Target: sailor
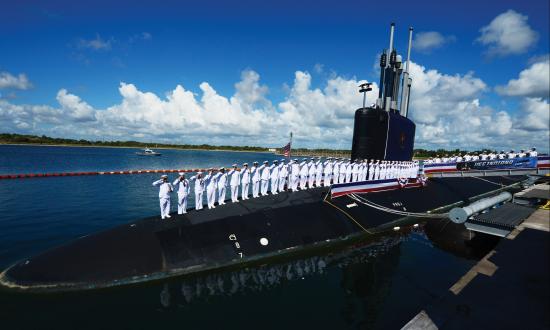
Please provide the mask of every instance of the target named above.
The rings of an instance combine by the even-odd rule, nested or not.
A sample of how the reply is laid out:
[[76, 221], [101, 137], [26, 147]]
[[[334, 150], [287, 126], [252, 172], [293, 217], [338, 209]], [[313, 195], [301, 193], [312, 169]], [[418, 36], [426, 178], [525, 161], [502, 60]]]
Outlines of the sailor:
[[271, 184], [271, 193], [273, 194], [277, 194], [279, 185], [278, 186], [279, 176], [279, 165], [277, 160], [274, 160], [272, 165], [269, 167], [271, 172], [270, 174]]
[[515, 154], [514, 150], [510, 150], [510, 151], [507, 156], [508, 159], [511, 159], [516, 158], [516, 152]]
[[204, 179], [206, 185], [207, 199], [208, 208], [211, 209], [215, 208], [216, 197], [217, 177], [217, 176], [213, 174], [213, 170], [211, 167]]
[[292, 191], [294, 191], [298, 190], [298, 180], [300, 173], [300, 164], [298, 164], [298, 159], [294, 159], [290, 168], [290, 185], [292, 189]]
[[308, 170], [307, 163], [307, 158], [303, 158], [301, 163], [300, 164], [300, 190], [304, 190], [308, 188], [306, 186]]
[[251, 172], [252, 182], [252, 197], [256, 199], [259, 195], [260, 181], [260, 172], [258, 168], [258, 162], [253, 162], [253, 165], [250, 172]]
[[242, 179], [241, 178], [242, 187], [241, 196], [242, 200], [246, 200], [249, 199], [249, 187], [251, 180], [251, 172], [248, 166], [248, 163], [244, 163], [241, 171], [241, 175]]
[[346, 163], [344, 158], [340, 158], [338, 164], [339, 162], [339, 176], [338, 183], [345, 183], [345, 178], [346, 168]]
[[263, 196], [267, 195], [268, 190], [269, 186], [270, 174], [270, 170], [268, 166], [268, 161], [264, 161], [262, 166], [261, 166], [257, 169], [260, 171], [261, 177], [261, 187], [260, 185], [261, 191], [261, 195]]
[[526, 157], [526, 154], [524, 150], [522, 149], [521, 149], [517, 156], [521, 158]]
[[353, 170], [353, 165], [350, 159], [349, 161], [347, 161], [346, 167], [345, 178], [345, 182], [347, 183], [351, 182]]
[[323, 165], [320, 157], [318, 157], [317, 161], [315, 164], [315, 181], [316, 187], [321, 187], [322, 178], [323, 172]]
[[239, 202], [238, 201], [238, 190], [240, 183], [241, 172], [237, 169], [237, 164], [233, 164], [231, 169], [228, 173], [231, 191], [231, 199], [233, 203]]
[[326, 187], [331, 185], [332, 175], [332, 158], [330, 157], [328, 157], [324, 163], [324, 178], [323, 185]]
[[314, 163], [315, 159], [311, 157], [310, 161], [307, 166], [308, 166], [308, 186], [309, 188], [313, 188], [316, 176], [316, 164]]
[[531, 157], [536, 157], [538, 156], [538, 152], [537, 152], [535, 147], [534, 147], [528, 152], [528, 156]]
[[368, 176], [368, 160], [366, 159], [364, 159], [362, 163], [361, 181], [366, 181]]
[[[285, 159], [281, 159], [279, 167], [279, 178], [278, 185], [279, 183], [278, 191], [281, 192], [285, 190], [285, 184], [288, 178], [288, 173], [289, 169], [288, 165], [285, 164]], [[287, 183], [287, 187], [289, 186]]]
[[374, 159], [371, 159], [368, 165], [368, 180], [371, 181], [374, 179]]
[[173, 186], [175, 186], [177, 190], [178, 200], [178, 214], [186, 214], [187, 204], [187, 199], [189, 194], [190, 188], [189, 180], [186, 179], [184, 173], [180, 171], [178, 178], [173, 182]]
[[359, 160], [357, 159], [356, 158], [352, 166], [352, 176], [351, 180], [352, 182], [356, 182], [358, 181], [359, 169]]
[[168, 175], [162, 175], [160, 180], [153, 182], [152, 186], [159, 186], [159, 198], [161, 214], [161, 219], [170, 218], [169, 211], [170, 213], [170, 194], [173, 190], [173, 186], [168, 182]]
[[484, 160], [484, 161], [488, 159], [488, 156], [484, 150], [480, 156], [480, 160]]
[[195, 193], [195, 210], [198, 210], [203, 209], [203, 195], [205, 188], [205, 183], [202, 172], [197, 172], [197, 174], [189, 179], [189, 181], [195, 181], [194, 189]]
[[227, 174], [224, 167], [221, 167], [215, 177], [216, 177], [218, 193], [218, 205], [224, 205], [225, 203], [226, 191], [227, 183]]
[[332, 179], [334, 184], [338, 184], [339, 183], [340, 167], [341, 163], [338, 158], [335, 158], [332, 167], [333, 165], [333, 174]]

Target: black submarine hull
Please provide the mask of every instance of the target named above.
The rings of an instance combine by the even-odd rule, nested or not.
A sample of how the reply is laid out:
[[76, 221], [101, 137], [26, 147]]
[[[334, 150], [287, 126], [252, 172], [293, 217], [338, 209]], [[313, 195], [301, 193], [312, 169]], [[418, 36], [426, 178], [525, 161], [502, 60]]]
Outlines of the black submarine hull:
[[[306, 250], [329, 248], [336, 245], [351, 244], [393, 232], [395, 226], [412, 225], [422, 219], [408, 218], [377, 210], [361, 204], [349, 208], [354, 201], [347, 196], [331, 199], [328, 188], [322, 187], [302, 191], [281, 193], [224, 205], [212, 210], [191, 211], [185, 215], [173, 215], [170, 220], [161, 220], [157, 217], [148, 218], [84, 237], [34, 257], [20, 261], [0, 274], [0, 285], [7, 288], [36, 292], [81, 290], [103, 288], [149, 281], [231, 267], [241, 267], [253, 263], [265, 263], [274, 258], [286, 257]], [[504, 190], [513, 189], [528, 178], [524, 176], [496, 177], [484, 177], [484, 181], [474, 178], [444, 178], [430, 179], [427, 187], [373, 193], [365, 195], [371, 201], [389, 207], [398, 206], [412, 212], [442, 212], [447, 209]]]

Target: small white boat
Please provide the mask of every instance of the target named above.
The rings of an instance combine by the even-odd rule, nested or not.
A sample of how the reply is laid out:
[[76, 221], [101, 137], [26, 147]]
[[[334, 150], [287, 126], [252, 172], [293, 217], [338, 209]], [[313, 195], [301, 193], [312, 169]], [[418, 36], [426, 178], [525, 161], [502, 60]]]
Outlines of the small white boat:
[[150, 149], [146, 147], [143, 151], [144, 152], [136, 152], [137, 155], [148, 156], [159, 156], [162, 154], [157, 152], [156, 152], [151, 149]]

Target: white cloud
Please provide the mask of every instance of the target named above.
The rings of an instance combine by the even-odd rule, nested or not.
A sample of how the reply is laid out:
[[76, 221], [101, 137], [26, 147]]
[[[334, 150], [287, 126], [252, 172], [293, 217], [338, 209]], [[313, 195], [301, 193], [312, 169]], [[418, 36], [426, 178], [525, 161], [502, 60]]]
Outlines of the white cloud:
[[548, 98], [550, 93], [550, 61], [547, 56], [546, 58], [542, 57], [543, 62], [538, 62], [533, 64], [528, 68], [520, 72], [518, 79], [512, 79], [504, 86], [497, 86], [495, 89], [499, 94], [509, 96], [519, 96], [542, 97]]
[[539, 36], [537, 32], [531, 29], [527, 22], [528, 17], [512, 10], [509, 10], [499, 15], [491, 21], [489, 25], [485, 26], [480, 29], [481, 35], [476, 41], [488, 47], [487, 54], [491, 56], [497, 55], [501, 56], [521, 54], [524, 53], [537, 42]]
[[7, 72], [0, 72], [0, 89], [6, 89], [10, 88], [14, 89], [25, 90], [29, 89], [33, 86], [25, 74], [21, 73], [19, 75], [15, 76]]
[[[252, 70], [242, 72], [240, 81], [235, 84], [235, 93], [229, 97], [221, 95], [207, 82], [200, 83], [200, 93], [194, 93], [180, 85], [163, 96], [140, 90], [133, 84], [121, 83], [119, 87], [121, 101], [105, 109], [96, 109], [78, 97], [63, 89], [58, 92], [59, 107], [11, 104], [6, 100], [0, 100], [0, 125], [14, 131], [30, 133], [93, 139], [100, 138], [167, 142], [275, 146], [283, 145], [289, 132], [293, 131], [297, 147], [330, 147], [347, 148], [351, 145], [354, 112], [362, 104], [362, 97], [358, 91], [359, 79], [336, 76], [328, 78], [320, 88], [312, 88], [312, 77], [308, 72], [297, 71], [285, 99], [274, 105], [268, 98], [269, 88], [260, 82], [260, 75]], [[528, 99], [523, 103], [518, 116], [483, 105], [481, 100], [488, 86], [472, 73], [448, 75], [411, 62], [411, 74], [413, 81], [410, 112], [417, 125], [417, 147], [442, 148], [518, 148], [518, 141], [547, 150], [548, 128], [537, 121], [548, 120], [548, 102], [540, 99]], [[375, 84], [367, 99], [368, 104], [374, 103], [379, 87]]]
[[414, 39], [413, 44], [414, 49], [420, 52], [427, 53], [431, 52], [431, 51], [441, 47], [448, 43], [456, 41], [456, 37], [452, 36], [445, 36], [438, 32], [434, 31], [429, 31], [427, 32], [420, 32], [416, 34]]
[[97, 51], [106, 51], [111, 50], [113, 40], [112, 38], [107, 40], [103, 39], [99, 34], [96, 34], [96, 37], [93, 39], [84, 39], [82, 38], [78, 40], [77, 47], [81, 49], [89, 49]]

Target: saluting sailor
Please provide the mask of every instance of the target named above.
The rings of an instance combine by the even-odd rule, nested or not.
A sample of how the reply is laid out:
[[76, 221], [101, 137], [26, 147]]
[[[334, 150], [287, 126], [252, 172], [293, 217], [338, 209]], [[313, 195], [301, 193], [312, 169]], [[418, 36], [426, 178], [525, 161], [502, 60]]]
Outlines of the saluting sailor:
[[231, 199], [233, 203], [238, 202], [238, 190], [240, 183], [240, 171], [237, 170], [237, 164], [233, 164], [231, 169], [228, 173], [229, 180], [231, 191]]
[[178, 199], [178, 214], [186, 214], [187, 204], [187, 199], [189, 194], [190, 188], [189, 180], [185, 179], [185, 174], [181, 171], [178, 178], [173, 182], [173, 187], [174, 185], [177, 189]]
[[355, 161], [352, 166], [352, 182], [357, 182], [359, 177], [360, 167], [359, 160], [357, 159], [355, 159]]
[[208, 173], [204, 178], [206, 186], [208, 208], [211, 209], [215, 208], [216, 194], [216, 188], [217, 184], [216, 177], [213, 173], [213, 169], [211, 167], [208, 171]]
[[249, 199], [249, 187], [251, 180], [251, 171], [248, 167], [248, 163], [244, 163], [241, 171], [241, 175], [242, 179], [241, 178], [242, 187], [241, 196], [242, 200], [246, 200]]
[[278, 193], [279, 183], [279, 168], [280, 168], [277, 160], [274, 160], [272, 165], [269, 168], [271, 172], [270, 174], [271, 184], [271, 192], [272, 194], [276, 194]]
[[307, 189], [306, 185], [308, 174], [307, 158], [303, 158], [301, 163], [300, 164], [300, 170], [299, 174], [300, 180], [300, 189], [303, 190]]
[[218, 194], [218, 204], [220, 205], [224, 205], [225, 203], [226, 192], [227, 182], [227, 173], [225, 173], [225, 168], [221, 167], [219, 170], [218, 174], [216, 175]]
[[152, 186], [159, 186], [159, 198], [161, 214], [161, 219], [170, 218], [169, 211], [170, 213], [170, 194], [173, 190], [173, 186], [168, 182], [168, 175], [162, 175], [160, 180], [153, 182]]
[[317, 160], [317, 161], [314, 166], [315, 166], [315, 181], [316, 187], [321, 187], [322, 178], [323, 170], [323, 166], [320, 156]]
[[297, 189], [299, 181], [299, 177], [300, 167], [298, 163], [298, 159], [294, 159], [291, 163], [290, 180], [291, 189], [294, 191], [297, 191]]
[[253, 198], [255, 198], [259, 196], [260, 181], [260, 173], [258, 167], [258, 162], [253, 162], [253, 165], [251, 169], [252, 183], [252, 194]]
[[194, 187], [195, 197], [195, 210], [199, 210], [203, 209], [203, 195], [205, 188], [205, 183], [202, 172], [197, 172], [197, 174], [189, 179], [189, 181], [195, 181]]
[[314, 162], [315, 159], [311, 157], [310, 161], [307, 166], [308, 166], [308, 186], [309, 188], [313, 188], [313, 185], [315, 181], [316, 170], [316, 166]]
[[267, 195], [268, 190], [269, 186], [270, 174], [270, 170], [268, 166], [268, 161], [264, 161], [263, 164], [258, 170], [260, 170], [261, 176], [261, 195], [263, 196]]
[[288, 165], [285, 164], [285, 159], [281, 159], [279, 167], [279, 177], [278, 186], [279, 184], [278, 191], [282, 192], [283, 191], [284, 191], [286, 180], [287, 182], [288, 174]]
[[325, 162], [324, 165], [324, 175], [323, 186], [325, 186], [326, 187], [331, 185], [332, 175], [332, 158], [330, 157], [328, 157]]

